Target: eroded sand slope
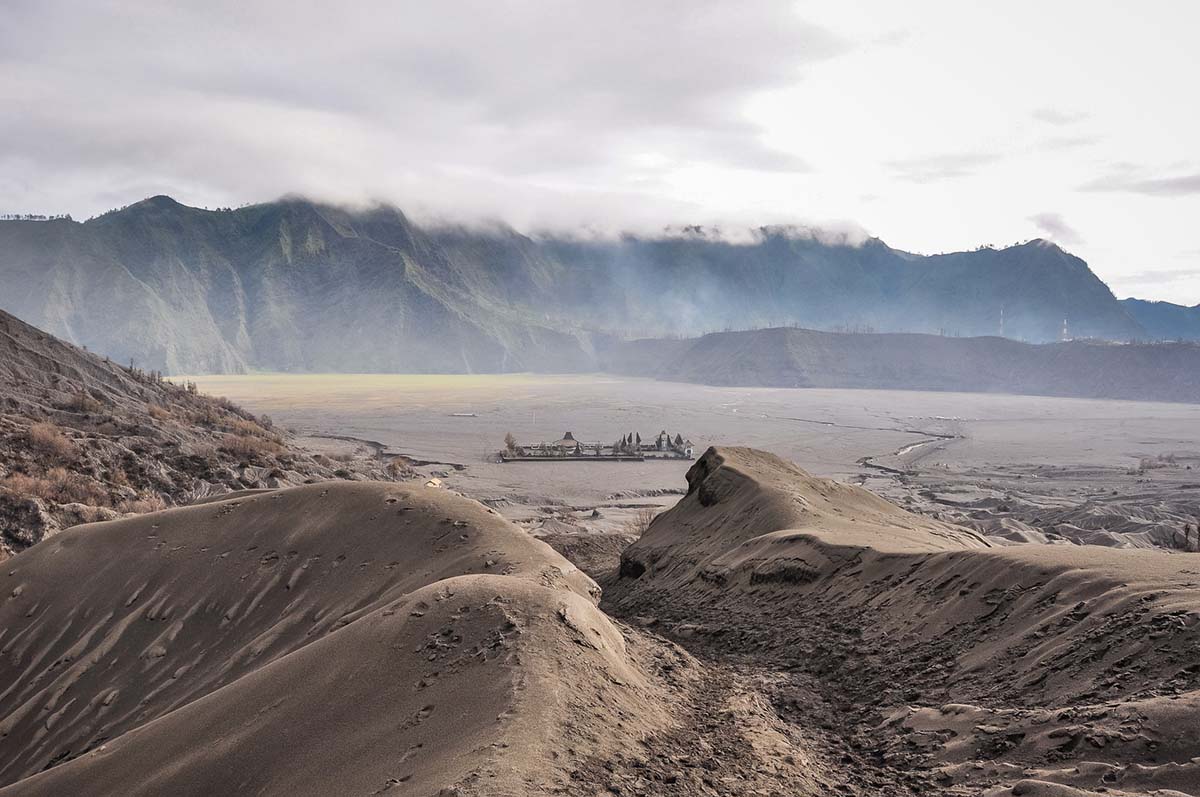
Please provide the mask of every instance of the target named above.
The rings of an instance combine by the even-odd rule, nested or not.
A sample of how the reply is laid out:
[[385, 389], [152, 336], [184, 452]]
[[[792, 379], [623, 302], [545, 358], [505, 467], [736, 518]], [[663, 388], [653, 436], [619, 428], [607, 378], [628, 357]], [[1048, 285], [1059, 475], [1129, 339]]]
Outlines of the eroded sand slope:
[[[790, 674], [771, 699], [796, 723], [832, 722], [849, 741], [847, 766], [872, 773], [874, 788], [909, 793], [1075, 794], [1052, 784], [1137, 793], [1163, 788], [1200, 795], [1200, 740], [1193, 731], [1200, 722], [1200, 556], [1152, 551], [1118, 551], [1090, 546], [991, 547], [975, 534], [911, 515], [859, 489], [815, 478], [771, 455], [747, 449], [710, 449], [689, 472], [689, 493], [676, 507], [659, 516], [622, 558], [621, 576], [609, 591], [610, 610], [670, 630], [696, 652]], [[821, 717], [786, 696], [800, 688], [823, 693], [835, 710]]]
[[9, 562], [0, 617], [0, 774], [9, 795], [116, 794], [372, 794], [392, 789], [411, 794], [526, 794], [561, 785], [584, 755], [601, 755], [671, 723], [669, 711], [640, 715], [638, 706], [663, 703], [660, 684], [644, 674], [617, 628], [595, 607], [596, 585], [557, 554], [476, 503], [435, 490], [389, 484], [327, 483], [239, 497], [65, 532]]
[[365, 478], [388, 481], [411, 475], [401, 461], [390, 465], [381, 458], [345, 456], [338, 462], [300, 448], [293, 435], [223, 399], [215, 398], [163, 380], [160, 375], [125, 367], [56, 338], [0, 311], [0, 561], [70, 526], [193, 503], [200, 498], [246, 488], [291, 486], [336, 478]]

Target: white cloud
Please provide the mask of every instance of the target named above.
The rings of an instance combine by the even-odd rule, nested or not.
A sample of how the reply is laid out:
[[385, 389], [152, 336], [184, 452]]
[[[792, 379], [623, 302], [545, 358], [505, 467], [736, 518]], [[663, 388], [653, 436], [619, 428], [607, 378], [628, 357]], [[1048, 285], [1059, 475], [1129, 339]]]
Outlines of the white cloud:
[[1140, 194], [1149, 196], [1176, 197], [1200, 194], [1200, 172], [1168, 175], [1144, 175], [1132, 174], [1127, 171], [1118, 172], [1087, 182], [1080, 188], [1085, 191], [1102, 192], [1122, 192]]
[[[197, 205], [235, 205], [295, 192], [334, 201], [387, 200], [418, 216], [503, 219], [523, 229], [570, 226], [604, 231], [698, 224], [731, 230], [781, 224], [816, 227], [820, 219], [848, 219], [898, 248], [929, 252], [1013, 242], [1029, 236], [1031, 217], [1048, 207], [1070, 220], [1074, 251], [1114, 286], [1192, 246], [1200, 196], [1193, 142], [1200, 139], [1200, 114], [1191, 102], [1200, 3], [1098, 4], [1084, 0], [1013, 0], [1003, 6], [944, 0], [682, 2], [481, 2], [399, 4], [373, 0], [333, 7], [304, 0], [189, 4], [102, 0], [6, 0], [0, 26], [0, 212], [72, 213], [78, 218], [162, 192]], [[1200, 302], [1200, 278], [1139, 285], [1154, 298]]]
[[1088, 119], [1090, 115], [1085, 112], [1049, 107], [1045, 107], [1034, 110], [1031, 115], [1039, 121], [1058, 126], [1071, 125]]
[[969, 176], [976, 173], [979, 169], [1003, 159], [999, 153], [953, 153], [889, 162], [885, 165], [901, 179], [918, 183], [927, 183]]
[[788, 3], [760, 0], [735, 6], [718, 3], [459, 3], [449, 6], [364, 1], [333, 13], [327, 5], [292, 2], [218, 3], [187, 7], [121, 1], [82, 5], [39, 1], [10, 5], [0, 35], [6, 78], [0, 85], [0, 132], [9, 162], [26, 164], [26, 195], [100, 209], [111, 200], [106, 189], [97, 197], [76, 197], [54, 186], [65, 179], [73, 192], [83, 174], [97, 186], [119, 186], [128, 191], [196, 189], [200, 196], [227, 203], [297, 191], [341, 200], [380, 195], [404, 203], [498, 211], [517, 203], [550, 206], [566, 201], [586, 213], [598, 196], [620, 206], [655, 183], [662, 169], [695, 161], [735, 170], [802, 173], [811, 168], [799, 154], [771, 146], [743, 107], [753, 94], [797, 81], [806, 67], [845, 52], [847, 41], [798, 17]]
[[1040, 231], [1052, 240], [1063, 245], [1072, 246], [1084, 243], [1078, 232], [1065, 222], [1061, 214], [1048, 212], [1044, 212], [1028, 217]]

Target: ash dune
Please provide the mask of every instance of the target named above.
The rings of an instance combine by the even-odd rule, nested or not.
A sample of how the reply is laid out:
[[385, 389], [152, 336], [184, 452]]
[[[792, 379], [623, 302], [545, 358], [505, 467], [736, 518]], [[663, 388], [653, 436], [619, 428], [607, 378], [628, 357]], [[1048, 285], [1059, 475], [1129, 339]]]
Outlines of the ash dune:
[[3, 752], [0, 769], [5, 795], [67, 794], [369, 793], [525, 794], [567, 779], [571, 745], [596, 756], [657, 729], [670, 714], [645, 715], [638, 707], [661, 701], [661, 686], [639, 668], [616, 627], [595, 607], [596, 585], [560, 556], [476, 503], [432, 489], [395, 485], [333, 482], [248, 495], [114, 522], [78, 527], [47, 540], [10, 562], [0, 623]]
[[689, 472], [689, 494], [674, 508], [659, 516], [621, 558], [621, 575], [609, 590], [610, 611], [648, 618], [718, 653], [814, 678], [844, 709], [858, 741], [855, 764], [887, 783], [910, 783], [917, 772], [931, 773], [918, 792], [1015, 794], [1142, 793], [1161, 788], [1200, 795], [1200, 743], [1189, 730], [1196, 725], [1200, 677], [1194, 654], [1200, 643], [1200, 568], [1194, 555], [1075, 546], [991, 547], [975, 534], [917, 518], [856, 488], [813, 478], [771, 455], [747, 449], [711, 449]]
[[[725, 584], [727, 576], [746, 569], [753, 581], [770, 580], [755, 564], [760, 561], [780, 562], [789, 558], [801, 561], [793, 546], [812, 549], [812, 538], [833, 544], [868, 548], [887, 553], [924, 552], [987, 546], [985, 539], [971, 532], [906, 512], [863, 489], [811, 476], [797, 466], [772, 454], [747, 448], [726, 447], [709, 449], [688, 471], [689, 491], [684, 500], [650, 526], [652, 530], [627, 550], [622, 564], [625, 571], [653, 570], [652, 578], [690, 581], [694, 574], [678, 567], [682, 558], [695, 561], [703, 578], [716, 578]], [[670, 527], [688, 530], [677, 535], [660, 530]], [[660, 569], [659, 562], [670, 562], [671, 572]]]
[[145, 516], [81, 526], [49, 538], [9, 561], [0, 620], [0, 795], [212, 793], [486, 795], [605, 793], [655, 795], [829, 794], [1200, 795], [1200, 743], [1190, 731], [1200, 717], [1200, 600], [1196, 555], [1087, 546], [1001, 546], [969, 529], [910, 513], [861, 488], [818, 478], [774, 455], [748, 448], [712, 448], [689, 469], [687, 494], [617, 557], [617, 541], [546, 535], [608, 585], [602, 601], [598, 584], [545, 544], [480, 504], [436, 488], [344, 481], [244, 492]]

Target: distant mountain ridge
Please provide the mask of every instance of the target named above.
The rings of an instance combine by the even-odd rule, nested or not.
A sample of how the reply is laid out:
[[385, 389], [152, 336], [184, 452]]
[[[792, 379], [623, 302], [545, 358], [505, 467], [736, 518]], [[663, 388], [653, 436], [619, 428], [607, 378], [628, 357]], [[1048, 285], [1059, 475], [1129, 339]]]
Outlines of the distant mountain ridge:
[[1133, 298], [1121, 300], [1122, 306], [1146, 332], [1150, 340], [1200, 340], [1200, 304], [1190, 307], [1163, 301], [1149, 301]]
[[397, 211], [383, 209], [353, 216], [338, 209], [290, 200], [225, 212], [211, 212], [183, 206], [166, 197], [155, 197], [87, 222], [3, 222], [0, 226], [0, 275], [9, 287], [0, 298], [5, 309], [57, 335], [140, 365], [172, 372], [233, 372], [256, 368], [275, 370], [447, 371], [502, 370], [508, 351], [540, 347], [552, 363], [555, 346], [564, 345], [573, 355], [579, 344], [569, 336], [460, 301], [434, 246]]
[[960, 338], [920, 334], [847, 334], [788, 328], [774, 328], [744, 332], [715, 333], [690, 340], [647, 340], [623, 342], [609, 350], [605, 370], [619, 374], [718, 386], [890, 389], [932, 391], [1010, 393], [1066, 397], [1169, 401], [1200, 403], [1200, 343], [1123, 344], [1088, 341], [1030, 344], [997, 337]]
[[1066, 320], [1071, 336], [1128, 340], [1146, 338], [1148, 333], [1081, 260], [1047, 242], [926, 257], [894, 250], [874, 238], [858, 245], [783, 227], [760, 228], [748, 242], [727, 242], [694, 227], [663, 236], [581, 240], [565, 236], [529, 237], [507, 227], [422, 227], [391, 206], [353, 210], [292, 198], [231, 210], [207, 211], [159, 195], [91, 220], [0, 221], [0, 307], [53, 334], [142, 367], [174, 373], [239, 372], [244, 370], [406, 372], [595, 371], [604, 350], [619, 339], [640, 336], [689, 336], [717, 330], [798, 324], [809, 328], [923, 332], [969, 336], [999, 333], [1035, 341], [1056, 340]]

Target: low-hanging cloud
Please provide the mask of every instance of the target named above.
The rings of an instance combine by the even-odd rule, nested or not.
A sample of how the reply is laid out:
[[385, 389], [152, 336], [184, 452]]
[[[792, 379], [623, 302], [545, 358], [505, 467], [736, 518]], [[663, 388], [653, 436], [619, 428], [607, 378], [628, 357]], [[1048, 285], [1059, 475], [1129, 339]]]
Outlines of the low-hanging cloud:
[[1055, 136], [1042, 139], [1040, 143], [1040, 147], [1045, 150], [1052, 151], [1060, 151], [1071, 150], [1095, 145], [1099, 143], [1103, 140], [1100, 136]]
[[1079, 233], [1066, 222], [1060, 213], [1044, 212], [1030, 216], [1029, 221], [1033, 222], [1038, 230], [1057, 243], [1068, 245], [1082, 245], [1083, 240]]
[[1173, 197], [1200, 194], [1200, 173], [1193, 173], [1159, 176], [1148, 176], [1129, 170], [1122, 171], [1093, 180], [1081, 186], [1080, 190], [1092, 192], [1119, 192], [1139, 194], [1150, 196]]
[[1049, 107], [1034, 109], [1031, 115], [1035, 119], [1042, 122], [1058, 126], [1072, 125], [1088, 119], [1090, 115], [1085, 112]]
[[1150, 269], [1123, 276], [1123, 282], [1140, 285], [1152, 285], [1169, 284], [1191, 279], [1200, 278], [1200, 268], [1186, 268], [1184, 269]]
[[444, 211], [553, 221], [556, 213], [572, 216], [643, 213], [653, 205], [662, 218], [676, 217], [688, 207], [661, 207], [653, 191], [668, 167], [698, 162], [738, 169], [802, 173], [811, 167], [802, 158], [766, 143], [763, 131], [745, 116], [746, 104], [761, 92], [794, 84], [807, 66], [847, 51], [849, 43], [800, 17], [789, 2], [754, 0], [748, 3], [618, 2], [399, 4], [370, 0], [335, 10], [326, 4], [277, 0], [256, 3], [156, 4], [111, 0], [80, 4], [48, 0], [7, 2], [0, 32], [0, 101], [7, 110], [0, 118], [0, 191], [41, 212], [96, 211], [161, 191], [228, 204], [294, 191], [339, 201], [377, 198]]
[[981, 168], [1001, 160], [1004, 156], [1000, 153], [982, 152], [940, 154], [921, 158], [892, 161], [885, 164], [899, 179], [919, 183], [930, 183], [970, 176], [978, 172]]

